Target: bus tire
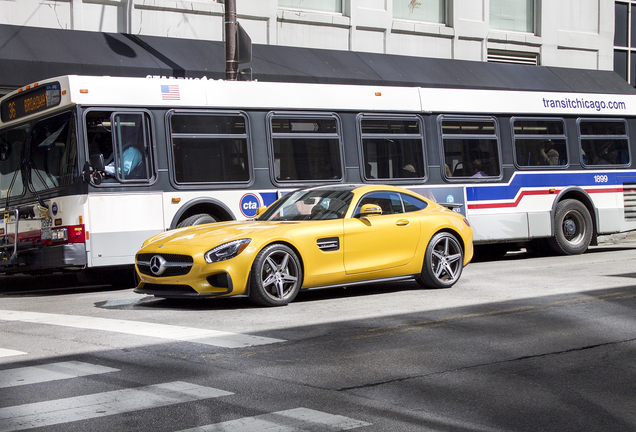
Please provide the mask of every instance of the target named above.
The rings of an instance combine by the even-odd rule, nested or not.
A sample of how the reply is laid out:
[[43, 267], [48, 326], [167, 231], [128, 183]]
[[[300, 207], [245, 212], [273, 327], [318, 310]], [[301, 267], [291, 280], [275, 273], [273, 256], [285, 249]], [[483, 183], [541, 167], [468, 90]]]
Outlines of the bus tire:
[[462, 246], [455, 236], [447, 232], [439, 232], [432, 237], [426, 249], [421, 275], [416, 280], [419, 284], [427, 288], [439, 289], [442, 288], [449, 288], [458, 281], [462, 273], [464, 256]]
[[260, 251], [253, 264], [250, 274], [250, 285], [249, 298], [253, 303], [263, 306], [283, 306], [294, 300], [300, 289], [303, 277], [303, 270], [299, 259], [293, 250], [283, 244], [272, 244]]
[[563, 255], [574, 255], [583, 253], [589, 248], [593, 233], [593, 222], [587, 207], [582, 203], [575, 199], [567, 199], [562, 201], [557, 205], [554, 218], [554, 237], [550, 238], [549, 243], [551, 248], [557, 253]]
[[178, 223], [177, 228], [180, 228], [190, 226], [205, 224], [219, 222], [216, 218], [208, 214], [197, 214], [189, 217]]

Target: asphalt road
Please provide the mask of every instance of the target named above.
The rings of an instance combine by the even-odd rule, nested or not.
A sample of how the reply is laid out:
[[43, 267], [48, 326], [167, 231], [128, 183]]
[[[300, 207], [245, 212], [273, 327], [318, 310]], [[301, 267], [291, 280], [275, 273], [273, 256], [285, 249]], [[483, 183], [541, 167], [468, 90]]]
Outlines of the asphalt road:
[[509, 254], [502, 260], [470, 263], [457, 286], [446, 290], [424, 290], [412, 282], [300, 293], [298, 300], [283, 308], [257, 308], [241, 298], [198, 302], [164, 300], [135, 295], [129, 287], [81, 286], [68, 278], [3, 278], [0, 282], [0, 431], [36, 429], [43, 431], [184, 431], [337, 431], [636, 431], [636, 242], [630, 237], [610, 240], [583, 255], [568, 257], [533, 257], [523, 253]]

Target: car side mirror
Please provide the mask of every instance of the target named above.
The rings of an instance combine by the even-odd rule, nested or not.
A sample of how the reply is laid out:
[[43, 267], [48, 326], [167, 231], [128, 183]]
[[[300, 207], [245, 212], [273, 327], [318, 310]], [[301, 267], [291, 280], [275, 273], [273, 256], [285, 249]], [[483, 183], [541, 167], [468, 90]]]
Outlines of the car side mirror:
[[383, 214], [382, 213], [382, 209], [379, 205], [375, 204], [363, 204], [360, 210], [360, 216], [379, 215]]
[[268, 207], [264, 206], [260, 206], [262, 207], [258, 207], [256, 211], [256, 216], [259, 216], [265, 212]]

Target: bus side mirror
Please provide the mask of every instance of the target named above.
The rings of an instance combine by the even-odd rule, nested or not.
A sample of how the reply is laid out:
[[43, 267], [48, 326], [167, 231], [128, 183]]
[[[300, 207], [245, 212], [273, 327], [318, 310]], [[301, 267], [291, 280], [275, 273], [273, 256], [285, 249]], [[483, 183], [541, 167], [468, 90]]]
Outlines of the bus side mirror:
[[103, 177], [102, 172], [105, 168], [104, 159], [102, 154], [91, 155], [90, 160], [86, 162], [84, 166], [82, 176], [85, 182], [89, 182], [94, 185], [99, 185], [103, 182]]
[[103, 154], [99, 153], [99, 154], [92, 155], [90, 158], [90, 164], [94, 171], [104, 171], [105, 167], [104, 159]]

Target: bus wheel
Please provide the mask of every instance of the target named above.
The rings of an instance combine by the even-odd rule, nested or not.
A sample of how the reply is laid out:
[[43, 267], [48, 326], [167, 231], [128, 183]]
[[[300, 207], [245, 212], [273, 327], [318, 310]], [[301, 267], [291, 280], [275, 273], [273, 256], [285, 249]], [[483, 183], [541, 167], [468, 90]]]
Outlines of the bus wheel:
[[592, 219], [588, 210], [580, 201], [573, 199], [567, 199], [562, 201], [557, 205], [554, 220], [554, 236], [549, 241], [550, 246], [556, 253], [564, 255], [570, 255], [581, 254], [588, 249], [593, 233]]
[[190, 226], [219, 222], [216, 218], [208, 214], [196, 214], [185, 219], [178, 224], [176, 228], [180, 228]]
[[302, 267], [297, 255], [289, 247], [279, 244], [273, 244], [263, 249], [257, 256], [252, 267], [250, 277], [250, 288], [249, 299], [254, 303], [264, 306], [280, 306], [288, 304], [296, 297], [302, 283]]
[[416, 280], [421, 285], [428, 288], [448, 288], [455, 284], [459, 279], [463, 268], [463, 250], [457, 239], [451, 234], [447, 232], [440, 232], [433, 236], [428, 245], [425, 254], [424, 263], [421, 274]]

